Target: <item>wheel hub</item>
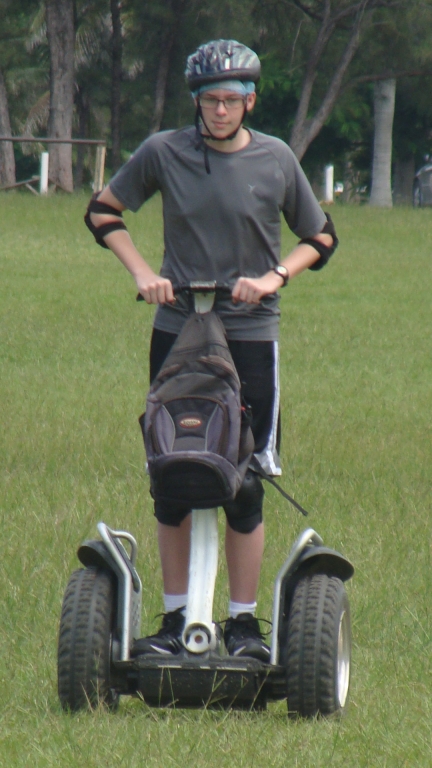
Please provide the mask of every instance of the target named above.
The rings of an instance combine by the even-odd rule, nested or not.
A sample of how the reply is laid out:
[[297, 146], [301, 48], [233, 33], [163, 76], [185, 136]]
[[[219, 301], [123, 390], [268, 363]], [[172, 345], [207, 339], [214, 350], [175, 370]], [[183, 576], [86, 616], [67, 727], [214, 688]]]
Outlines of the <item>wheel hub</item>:
[[345, 706], [348, 694], [350, 674], [350, 636], [349, 619], [345, 610], [341, 616], [339, 625], [338, 640], [337, 667], [337, 696], [339, 704], [342, 709]]

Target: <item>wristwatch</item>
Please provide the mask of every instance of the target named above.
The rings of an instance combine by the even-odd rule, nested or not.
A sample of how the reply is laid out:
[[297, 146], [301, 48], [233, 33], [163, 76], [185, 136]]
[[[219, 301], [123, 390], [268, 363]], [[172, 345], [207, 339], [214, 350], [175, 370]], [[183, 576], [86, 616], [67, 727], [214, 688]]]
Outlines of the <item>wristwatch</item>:
[[279, 264], [273, 268], [273, 271], [279, 276], [283, 279], [283, 283], [281, 287], [285, 287], [287, 284], [289, 280], [289, 276], [288, 269], [284, 266], [280, 264]]

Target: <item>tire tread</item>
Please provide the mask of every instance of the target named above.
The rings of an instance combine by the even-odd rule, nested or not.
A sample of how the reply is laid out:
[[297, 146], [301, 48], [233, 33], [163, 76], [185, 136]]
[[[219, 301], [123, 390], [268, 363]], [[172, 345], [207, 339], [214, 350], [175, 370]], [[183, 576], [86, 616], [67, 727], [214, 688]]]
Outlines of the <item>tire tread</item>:
[[339, 578], [323, 574], [305, 575], [298, 581], [292, 598], [288, 622], [286, 657], [288, 706], [290, 715], [297, 716], [312, 717], [318, 715], [330, 715], [340, 710], [336, 687], [337, 671], [337, 638], [341, 613], [348, 610], [348, 603], [343, 583]]
[[94, 567], [76, 570], [71, 576], [64, 595], [60, 624], [58, 647], [58, 693], [63, 708], [75, 711], [86, 707], [95, 708], [100, 702], [111, 708], [115, 708], [118, 698], [110, 687], [110, 638], [112, 626], [114, 591], [112, 578], [109, 573]]

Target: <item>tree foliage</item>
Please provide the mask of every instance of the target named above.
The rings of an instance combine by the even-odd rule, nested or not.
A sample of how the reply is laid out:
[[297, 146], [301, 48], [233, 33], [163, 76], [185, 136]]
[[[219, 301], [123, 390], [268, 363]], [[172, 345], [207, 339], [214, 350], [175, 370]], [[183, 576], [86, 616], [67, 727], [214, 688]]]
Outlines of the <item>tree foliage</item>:
[[[150, 132], [187, 123], [193, 119], [193, 106], [183, 75], [187, 55], [204, 41], [220, 37], [234, 37], [256, 49], [262, 59], [263, 71], [257, 106], [249, 124], [288, 140], [308, 170], [333, 160], [342, 175], [348, 166], [367, 171], [371, 164], [373, 128], [373, 82], [393, 77], [397, 82], [394, 134], [394, 157], [414, 157], [418, 163], [425, 152], [432, 150], [432, 110], [427, 97], [432, 73], [432, 0], [218, 0], [74, 0], [74, 94], [73, 136], [106, 139], [109, 147], [108, 162], [115, 170]], [[13, 133], [44, 134], [48, 129], [50, 102], [50, 47], [47, 39], [46, 8], [52, 0], [0, 0], [0, 13], [4, 22], [0, 30], [0, 71], [4, 81], [4, 100]], [[88, 179], [89, 151], [82, 147], [74, 151], [75, 185]], [[16, 147], [15, 156], [20, 173], [23, 166], [23, 148]]]

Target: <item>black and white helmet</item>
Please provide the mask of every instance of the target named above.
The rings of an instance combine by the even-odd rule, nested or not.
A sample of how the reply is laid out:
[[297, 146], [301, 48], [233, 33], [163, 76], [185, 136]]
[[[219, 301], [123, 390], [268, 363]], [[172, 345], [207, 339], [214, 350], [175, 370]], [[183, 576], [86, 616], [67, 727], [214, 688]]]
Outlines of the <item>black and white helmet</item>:
[[259, 59], [256, 53], [246, 46], [234, 40], [219, 39], [202, 45], [196, 51], [188, 57], [185, 73], [190, 90], [194, 91], [204, 85], [227, 80], [237, 80], [257, 83], [261, 73], [261, 67]]

